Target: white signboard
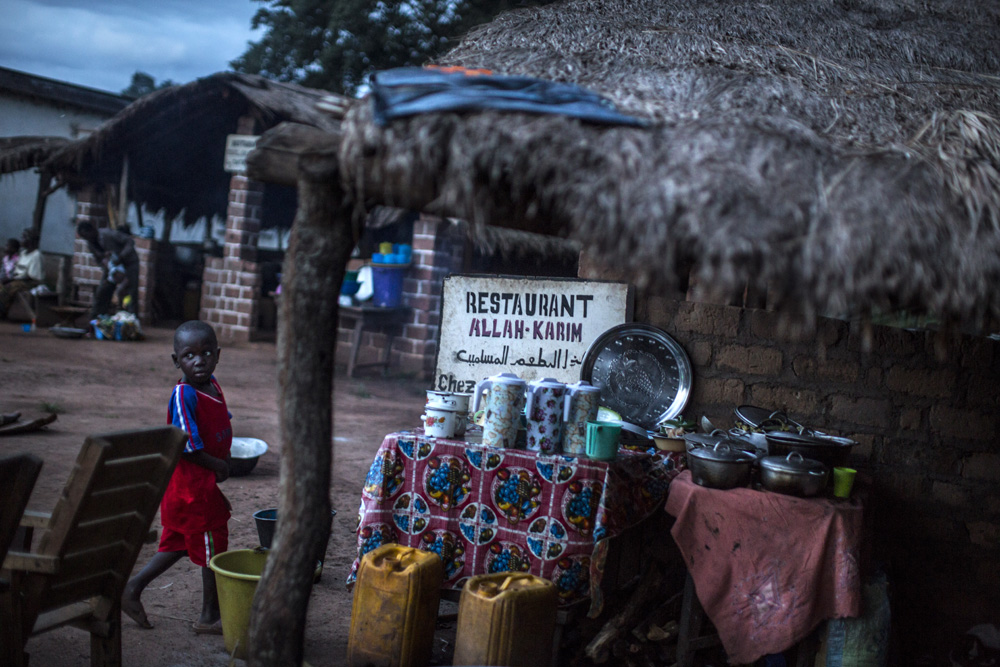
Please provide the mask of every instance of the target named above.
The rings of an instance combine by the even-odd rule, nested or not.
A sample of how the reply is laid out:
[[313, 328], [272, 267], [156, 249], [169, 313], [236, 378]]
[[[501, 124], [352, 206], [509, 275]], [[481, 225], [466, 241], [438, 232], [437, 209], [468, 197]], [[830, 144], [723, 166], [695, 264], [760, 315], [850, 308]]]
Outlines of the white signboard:
[[437, 390], [471, 393], [479, 381], [501, 372], [510, 372], [525, 380], [552, 378], [564, 382], [574, 382], [580, 379], [581, 364], [591, 343], [605, 330], [631, 320], [631, 292], [627, 283], [564, 279], [453, 275], [444, 280], [441, 330], [434, 384]]
[[224, 170], [229, 173], [246, 173], [246, 159], [248, 154], [254, 149], [259, 138], [258, 136], [233, 134], [227, 136], [225, 157], [224, 162]]

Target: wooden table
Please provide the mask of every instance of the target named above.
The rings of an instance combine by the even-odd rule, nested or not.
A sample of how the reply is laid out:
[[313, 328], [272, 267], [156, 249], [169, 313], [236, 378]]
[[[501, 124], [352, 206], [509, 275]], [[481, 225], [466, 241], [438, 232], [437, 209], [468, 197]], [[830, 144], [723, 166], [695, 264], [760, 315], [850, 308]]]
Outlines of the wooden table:
[[[406, 306], [390, 307], [379, 307], [367, 305], [361, 306], [340, 306], [339, 311], [340, 317], [346, 319], [348, 323], [353, 322], [353, 329], [350, 354], [347, 369], [347, 377], [354, 377], [354, 372], [360, 368], [373, 367], [381, 367], [383, 375], [387, 372], [391, 362], [391, 347], [396, 334], [395, 327], [405, 324], [411, 310]], [[381, 360], [362, 364], [356, 363], [364, 330], [371, 330], [386, 327], [384, 332], [386, 339]]]

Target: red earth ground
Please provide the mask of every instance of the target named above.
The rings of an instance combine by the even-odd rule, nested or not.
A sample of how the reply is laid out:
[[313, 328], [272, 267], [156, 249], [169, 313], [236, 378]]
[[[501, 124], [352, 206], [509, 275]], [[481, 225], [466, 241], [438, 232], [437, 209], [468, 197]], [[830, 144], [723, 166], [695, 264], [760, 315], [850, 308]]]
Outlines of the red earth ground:
[[[21, 412], [24, 420], [53, 410], [59, 419], [37, 433], [0, 436], [0, 456], [29, 451], [45, 460], [28, 509], [51, 512], [86, 435], [164, 424], [170, 389], [180, 376], [171, 361], [172, 329], [147, 328], [145, 341], [128, 343], [56, 338], [44, 329], [26, 333], [20, 324], [0, 320], [0, 413]], [[348, 380], [340, 366], [335, 379], [333, 466], [331, 501], [337, 512], [320, 582], [314, 587], [309, 608], [304, 650], [306, 660], [315, 667], [345, 664], [352, 598], [344, 583], [356, 552], [354, 528], [363, 479], [385, 433], [418, 426], [427, 383], [409, 378], [369, 376]], [[230, 478], [222, 486], [234, 506], [230, 525], [230, 549], [252, 548], [259, 544], [253, 512], [276, 506], [281, 443], [278, 434], [276, 345], [267, 341], [224, 346], [216, 375], [226, 395], [235, 435], [264, 439], [271, 447], [248, 476]], [[123, 616], [123, 664], [147, 667], [222, 666], [230, 663], [221, 636], [195, 635], [191, 628], [200, 607], [201, 583], [199, 569], [184, 559], [148, 587], [142, 597], [154, 629], [145, 631]], [[81, 630], [62, 628], [31, 639], [27, 646], [33, 667], [89, 666], [89, 638]], [[155, 552], [155, 545], [146, 545], [135, 567], [140, 569]]]

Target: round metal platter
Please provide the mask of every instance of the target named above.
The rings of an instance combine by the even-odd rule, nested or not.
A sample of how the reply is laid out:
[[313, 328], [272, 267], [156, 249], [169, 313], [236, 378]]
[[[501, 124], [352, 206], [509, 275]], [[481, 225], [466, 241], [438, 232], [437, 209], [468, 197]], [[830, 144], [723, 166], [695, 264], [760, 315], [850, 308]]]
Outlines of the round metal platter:
[[682, 347], [664, 331], [646, 324], [626, 323], [607, 330], [592, 343], [585, 356], [581, 368], [581, 378], [601, 388], [601, 404], [620, 414], [623, 420], [651, 430], [661, 421], [678, 416], [686, 405], [691, 390], [692, 372], [690, 361]]

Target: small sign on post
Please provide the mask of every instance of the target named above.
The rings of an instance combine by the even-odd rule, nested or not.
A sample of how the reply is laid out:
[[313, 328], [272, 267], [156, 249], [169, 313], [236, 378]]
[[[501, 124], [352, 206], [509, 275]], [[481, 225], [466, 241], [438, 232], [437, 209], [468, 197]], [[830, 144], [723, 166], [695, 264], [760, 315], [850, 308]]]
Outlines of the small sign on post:
[[607, 329], [631, 320], [631, 292], [627, 283], [569, 279], [492, 276], [453, 275], [444, 280], [440, 337], [434, 383], [436, 390], [472, 393], [478, 381], [501, 372], [510, 372], [525, 380], [552, 378], [562, 382], [574, 382], [580, 379], [581, 365], [591, 343]]
[[224, 163], [224, 170], [229, 173], [237, 173], [242, 174], [246, 172], [246, 159], [248, 154], [254, 149], [260, 136], [232, 134], [227, 136]]

